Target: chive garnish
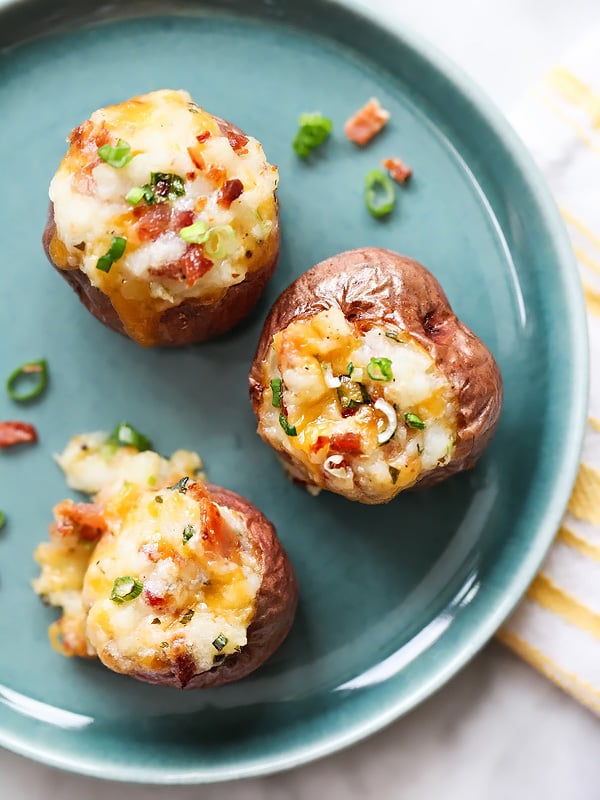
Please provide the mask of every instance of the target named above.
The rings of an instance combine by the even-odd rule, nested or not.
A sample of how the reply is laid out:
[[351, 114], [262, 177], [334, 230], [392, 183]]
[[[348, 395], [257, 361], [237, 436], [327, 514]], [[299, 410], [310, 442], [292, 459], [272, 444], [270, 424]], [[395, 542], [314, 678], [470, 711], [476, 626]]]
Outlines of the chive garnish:
[[282, 378], [275, 378], [270, 381], [270, 384], [272, 392], [272, 405], [277, 408], [281, 408], [282, 404]]
[[195, 613], [193, 609], [188, 609], [182, 616], [179, 620], [180, 624], [185, 625], [186, 625], [190, 622], [193, 617]]
[[367, 373], [372, 380], [379, 381], [390, 381], [393, 379], [393, 375], [391, 365], [392, 363], [390, 359], [385, 357], [377, 358], [372, 357], [367, 367]]
[[408, 427], [421, 430], [425, 428], [425, 424], [421, 418], [415, 413], [410, 412], [404, 414], [405, 421]]
[[187, 485], [189, 481], [189, 477], [185, 476], [178, 481], [174, 484], [166, 488], [172, 491], [176, 490], [183, 494], [187, 493]]
[[385, 334], [386, 337], [398, 342], [400, 341], [399, 335], [393, 331], [387, 330], [386, 329]]
[[[48, 367], [45, 359], [39, 359], [39, 360], [28, 362], [20, 366], [11, 373], [7, 380], [6, 387], [7, 392], [10, 398], [18, 402], [26, 402], [40, 395], [42, 391], [46, 388], [48, 381]], [[28, 391], [18, 391], [18, 386], [25, 382], [31, 386], [30, 378], [36, 381]]]
[[354, 371], [355, 367], [353, 363], [354, 362], [349, 362], [347, 366], [347, 373], [348, 377], [352, 377], [351, 376]]
[[151, 172], [151, 176], [150, 185], [154, 191], [156, 201], [166, 200], [173, 201], [176, 197], [185, 195], [185, 183], [183, 177], [173, 173]]
[[127, 240], [123, 237], [116, 236], [112, 238], [111, 245], [106, 253], [98, 259], [96, 266], [97, 269], [106, 273], [110, 272], [113, 263], [120, 259], [125, 251]]
[[295, 426], [290, 425], [283, 411], [279, 416], [279, 421], [281, 426], [284, 431], [288, 436], [293, 437], [297, 436], [297, 431]]
[[365, 178], [365, 201], [368, 209], [373, 216], [380, 217], [387, 215], [392, 211], [395, 203], [395, 190], [392, 182], [386, 174], [377, 168], [369, 172]]
[[151, 622], [151, 624], [160, 624], [160, 619], [157, 617], [155, 617]]
[[333, 128], [333, 121], [317, 112], [301, 114], [299, 118], [299, 129], [293, 141], [293, 148], [297, 155], [303, 158], [308, 157], [315, 148], [323, 144], [330, 134]]
[[212, 259], [220, 259], [225, 257], [232, 251], [235, 240], [235, 232], [231, 225], [221, 225], [213, 227], [209, 230], [208, 235], [204, 249], [205, 254]]
[[1, 509], [0, 511], [0, 529], [1, 529], [5, 526], [6, 522], [6, 518], [5, 514]]
[[191, 524], [187, 524], [184, 529], [182, 535], [182, 539], [184, 544], [188, 542], [192, 538], [195, 533], [195, 528]]
[[180, 237], [186, 242], [200, 244], [206, 242], [209, 236], [209, 232], [206, 225], [202, 220], [199, 220], [190, 225], [182, 228], [179, 232]]
[[136, 579], [130, 576], [122, 576], [115, 579], [110, 595], [110, 599], [119, 604], [135, 599], [140, 595], [143, 589], [143, 584]]
[[117, 425], [113, 432], [105, 444], [114, 447], [121, 447], [130, 446], [135, 448], [141, 452], [151, 449], [151, 441], [127, 422], [123, 421]]
[[119, 169], [127, 165], [132, 160], [131, 148], [130, 144], [124, 140], [119, 138], [116, 145], [106, 144], [98, 148], [98, 154], [101, 159], [112, 167]]
[[220, 653], [228, 643], [228, 638], [221, 632], [212, 643], [213, 647]]
[[392, 483], [395, 485], [397, 481], [399, 474], [400, 470], [394, 467], [390, 466], [388, 467]]

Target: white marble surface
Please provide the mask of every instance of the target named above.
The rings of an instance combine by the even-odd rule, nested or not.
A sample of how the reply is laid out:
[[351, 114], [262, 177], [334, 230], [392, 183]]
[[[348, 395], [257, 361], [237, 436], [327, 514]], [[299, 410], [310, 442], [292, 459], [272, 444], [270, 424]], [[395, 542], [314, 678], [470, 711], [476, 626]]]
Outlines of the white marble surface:
[[[58, 772], [0, 751], [0, 798], [16, 800], [111, 800], [126, 793], [128, 800], [186, 800], [195, 796], [210, 800], [313, 800], [314, 796], [337, 800], [429, 800], [433, 798], [484, 800], [595, 800], [600, 797], [600, 721], [494, 642], [444, 689], [411, 714], [369, 740], [345, 752], [288, 773], [259, 780], [199, 788], [172, 788], [124, 787]], [[513, 106], [525, 86], [554, 61], [564, 49], [593, 24], [600, 24], [599, 0], [374, 0], [365, 3], [407, 24], [432, 40], [477, 80], [506, 112]]]

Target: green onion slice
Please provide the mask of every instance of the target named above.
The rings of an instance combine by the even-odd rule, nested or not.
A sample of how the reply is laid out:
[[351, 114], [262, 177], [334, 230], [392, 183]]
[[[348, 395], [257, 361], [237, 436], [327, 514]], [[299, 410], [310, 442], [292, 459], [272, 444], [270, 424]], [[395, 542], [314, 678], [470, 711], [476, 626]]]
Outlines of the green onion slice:
[[395, 190], [392, 181], [385, 173], [378, 169], [373, 169], [365, 176], [365, 201], [368, 209], [373, 216], [380, 217], [387, 215], [392, 211], [395, 203]]
[[212, 643], [213, 647], [220, 653], [228, 643], [228, 638], [221, 632]]
[[107, 253], [99, 258], [96, 266], [98, 270], [108, 273], [110, 270], [114, 262], [121, 258], [125, 251], [127, 240], [123, 237], [116, 236], [112, 238], [111, 245]]
[[408, 427], [421, 430], [426, 427], [424, 421], [415, 413], [410, 412], [404, 414], [405, 421]]
[[193, 609], [189, 609], [184, 612], [184, 613], [179, 620], [180, 624], [185, 625], [186, 625], [190, 622], [194, 615], [195, 611]]
[[138, 580], [130, 576], [122, 576], [115, 579], [111, 592], [110, 599], [119, 604], [135, 599], [140, 595], [143, 589], [143, 584]]
[[156, 617], [151, 621], [151, 624], [160, 624], [160, 618]]
[[233, 251], [236, 238], [235, 232], [231, 225], [221, 225], [213, 227], [209, 230], [204, 249], [206, 256], [212, 259], [221, 259], [228, 255]]
[[151, 449], [151, 441], [127, 422], [123, 421], [117, 425], [106, 444], [118, 447], [132, 446], [141, 452]]
[[180, 237], [186, 242], [200, 244], [206, 242], [210, 234], [205, 223], [201, 220], [199, 220], [188, 226], [182, 228], [179, 232]]
[[[7, 392], [10, 398], [18, 402], [26, 402], [40, 395], [46, 387], [48, 382], [48, 366], [45, 359], [40, 359], [32, 362], [27, 362], [20, 366], [11, 373], [7, 380], [6, 387]], [[30, 388], [26, 390], [19, 391], [18, 387], [26, 383]], [[31, 380], [35, 381], [32, 386]]]
[[146, 191], [144, 187], [134, 187], [125, 195], [125, 200], [129, 203], [133, 205], [137, 205], [144, 197]]
[[0, 511], [0, 529], [1, 529], [5, 526], [6, 522], [6, 518], [5, 514], [1, 509]]
[[183, 177], [173, 173], [151, 172], [150, 186], [154, 192], [156, 201], [173, 201], [176, 197], [185, 195], [185, 183]]
[[281, 408], [282, 404], [282, 378], [275, 378], [270, 381], [270, 384], [272, 392], [272, 403], [273, 407]]
[[299, 118], [299, 129], [293, 141], [293, 148], [297, 155], [303, 158], [308, 157], [315, 148], [323, 144], [330, 134], [333, 128], [333, 121], [317, 112], [301, 114]]
[[347, 409], [356, 408], [361, 405], [371, 403], [371, 398], [365, 387], [360, 383], [353, 381], [347, 376], [340, 376], [340, 385], [337, 389], [338, 398], [342, 409]]
[[355, 367], [353, 363], [354, 362], [349, 362], [347, 366], [347, 373], [348, 377], [352, 377], [351, 376], [354, 371]]
[[392, 363], [390, 359], [385, 357], [377, 358], [372, 357], [367, 367], [367, 373], [372, 380], [385, 382], [393, 380], [393, 374], [391, 366]]
[[293, 437], [297, 436], [297, 431], [295, 426], [290, 425], [283, 411], [279, 416], [279, 421], [281, 426], [284, 431], [288, 436]]
[[166, 488], [173, 491], [177, 490], [184, 495], [187, 491], [187, 485], [190, 479], [186, 475], [174, 484]]
[[388, 467], [392, 483], [396, 485], [400, 470], [392, 466]]
[[187, 524], [184, 529], [182, 535], [183, 543], [186, 543], [192, 538], [196, 531], [193, 525]]
[[116, 145], [106, 144], [102, 146], [98, 149], [98, 154], [101, 159], [112, 167], [119, 169], [124, 167], [132, 160], [131, 147], [129, 143], [124, 140], [119, 138]]

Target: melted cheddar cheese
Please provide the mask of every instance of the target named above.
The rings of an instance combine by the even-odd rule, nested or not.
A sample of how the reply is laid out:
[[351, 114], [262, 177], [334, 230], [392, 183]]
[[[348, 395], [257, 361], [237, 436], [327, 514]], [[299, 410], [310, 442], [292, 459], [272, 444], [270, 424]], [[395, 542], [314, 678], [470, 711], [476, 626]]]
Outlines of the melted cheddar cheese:
[[[49, 186], [57, 230], [48, 248], [55, 264], [62, 269], [82, 269], [95, 287], [108, 295], [131, 337], [143, 344], [152, 344], [152, 332], [162, 312], [189, 299], [208, 304], [220, 299], [229, 287], [243, 281], [248, 274], [262, 267], [276, 249], [278, 218], [275, 194], [278, 178], [277, 168], [268, 164], [259, 141], [242, 135], [192, 102], [188, 92], [161, 90], [95, 112], [69, 136], [70, 147]], [[155, 191], [134, 203], [126, 199], [131, 191], [152, 185], [153, 176], [161, 173], [182, 180], [179, 194]], [[121, 140], [129, 146], [130, 160], [123, 166], [115, 166], [102, 159], [98, 152], [106, 145], [116, 146]], [[125, 251], [106, 272], [98, 268], [98, 260], [109, 251], [114, 237], [126, 239]], [[194, 243], [183, 239], [180, 231], [196, 223], [210, 233], [208, 240]]]
[[[254, 615], [256, 596], [262, 580], [260, 563], [251, 544], [245, 520], [239, 513], [215, 503], [197, 480], [186, 479], [189, 466], [197, 470], [201, 460], [194, 454], [181, 451], [169, 460], [148, 451], [139, 454], [133, 447], [121, 448], [112, 455], [106, 451], [106, 434], [88, 434], [74, 439], [59, 458], [71, 485], [83, 486], [97, 494], [93, 504], [64, 501], [55, 508], [55, 522], [50, 529], [50, 542], [39, 544], [35, 556], [43, 569], [33, 588], [51, 605], [63, 607], [63, 615], [50, 629], [51, 640], [64, 655], [97, 656], [109, 669], [128, 674], [152, 675], [158, 678], [184, 659], [187, 678], [206, 671], [247, 644], [247, 630]], [[130, 598], [118, 593], [123, 581], [136, 587]], [[151, 460], [154, 473], [148, 475]], [[106, 461], [101, 469], [99, 459]]]
[[297, 320], [275, 335], [269, 355], [263, 366], [265, 390], [263, 394], [259, 433], [284, 455], [284, 464], [293, 477], [313, 487], [325, 488], [354, 499], [375, 503], [388, 501], [400, 491], [413, 485], [426, 473], [447, 463], [452, 457], [456, 433], [456, 404], [450, 385], [427, 351], [406, 332], [388, 325], [357, 328], [347, 321], [339, 309], [328, 309], [306, 319]]

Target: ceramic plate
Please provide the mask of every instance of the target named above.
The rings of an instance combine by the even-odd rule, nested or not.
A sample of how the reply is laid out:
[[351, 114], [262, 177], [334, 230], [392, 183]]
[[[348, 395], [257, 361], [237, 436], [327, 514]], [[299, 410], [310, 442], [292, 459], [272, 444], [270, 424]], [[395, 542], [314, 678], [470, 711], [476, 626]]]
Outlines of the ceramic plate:
[[[104, 778], [165, 783], [196, 783], [269, 773], [314, 759], [357, 741], [415, 706], [455, 673], [489, 638], [522, 594], [552, 539], [574, 478], [583, 425], [586, 388], [586, 345], [583, 308], [569, 246], [545, 187], [508, 127], [457, 71], [426, 46], [343, 3], [292, 0], [106, 4], [26, 0], [0, 3], [0, 106], [2, 113], [2, 259], [0, 333], [2, 374], [28, 359], [48, 358], [52, 385], [41, 401], [25, 408], [0, 399], [0, 418], [32, 420], [42, 435], [38, 446], [0, 454], [0, 504], [10, 518], [0, 537], [0, 740], [8, 748], [56, 766]], [[267, 665], [238, 685], [189, 693], [143, 685], [89, 662], [65, 659], [50, 650], [45, 629], [56, 613], [41, 604], [29, 587], [36, 570], [31, 551], [46, 535], [52, 505], [66, 494], [64, 480], [51, 458], [75, 432], [109, 428], [126, 418], [151, 437], [161, 453], [185, 446], [202, 453], [210, 479], [246, 495], [274, 521], [297, 569], [303, 593], [293, 633]], [[286, 480], [270, 450], [258, 439], [247, 397], [247, 372], [267, 308], [296, 275], [333, 253], [367, 244], [399, 250], [425, 263], [443, 283], [456, 311], [493, 351], [505, 376], [506, 400], [498, 435], [475, 470], [430, 490], [405, 495], [385, 507], [364, 507], [324, 493], [316, 499]], [[46, 216], [48, 183], [65, 149], [65, 135], [96, 108], [161, 87], [187, 88], [198, 102], [258, 137], [279, 169], [283, 240], [279, 270], [252, 319], [227, 337], [197, 348], [146, 351], [104, 328], [82, 308], [69, 288], [46, 263], [39, 243]], [[415, 169], [389, 221], [370, 218], [363, 199], [363, 176], [388, 155], [399, 155]], [[299, 112], [318, 109], [335, 120], [335, 134], [312, 164], [300, 163], [291, 148]], [[372, 145], [360, 151], [343, 138], [343, 121], [372, 95], [391, 111], [392, 122]]]

